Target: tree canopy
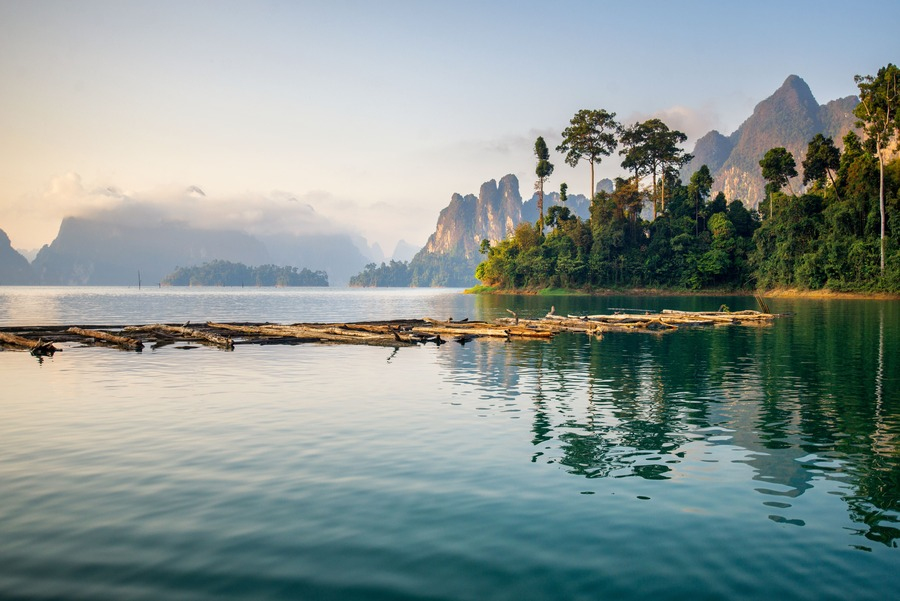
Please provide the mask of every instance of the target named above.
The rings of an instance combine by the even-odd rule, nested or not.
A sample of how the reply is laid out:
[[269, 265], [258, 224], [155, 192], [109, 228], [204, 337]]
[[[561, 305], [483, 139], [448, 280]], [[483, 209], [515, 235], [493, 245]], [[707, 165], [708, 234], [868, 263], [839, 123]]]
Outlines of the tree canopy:
[[880, 69], [875, 76], [856, 76], [855, 80], [858, 86], [860, 102], [854, 110], [855, 115], [859, 118], [858, 126], [863, 127], [867, 137], [874, 143], [879, 164], [879, 197], [880, 219], [880, 268], [883, 275], [885, 268], [886, 242], [886, 218], [884, 172], [885, 165], [884, 152], [890, 148], [900, 128], [900, 91], [897, 86], [900, 79], [900, 69], [890, 63]]
[[615, 120], [616, 113], [611, 113], [603, 109], [595, 110], [581, 109], [570, 119], [570, 126], [564, 129], [562, 135], [563, 141], [555, 148], [559, 152], [565, 154], [565, 162], [574, 168], [583, 158], [590, 163], [591, 183], [589, 198], [595, 194], [595, 176], [594, 167], [601, 162], [603, 156], [609, 156], [619, 144], [616, 135], [620, 125]]
[[535, 172], [538, 178], [538, 191], [539, 195], [538, 200], [539, 223], [543, 223], [544, 217], [543, 202], [544, 198], [543, 187], [545, 180], [553, 173], [554, 165], [549, 162], [549, 150], [543, 138], [539, 136], [535, 141], [534, 152], [537, 162]]

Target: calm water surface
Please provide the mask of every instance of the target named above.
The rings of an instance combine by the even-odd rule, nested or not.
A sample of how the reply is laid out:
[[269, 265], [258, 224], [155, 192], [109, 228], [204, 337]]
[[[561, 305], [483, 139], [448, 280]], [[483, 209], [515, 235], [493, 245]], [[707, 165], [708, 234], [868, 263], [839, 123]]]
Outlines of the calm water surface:
[[[601, 340], [562, 334], [550, 342], [478, 342], [398, 349], [339, 346], [238, 346], [235, 351], [169, 346], [139, 354], [67, 345], [65, 351], [41, 362], [23, 352], [0, 351], [0, 599], [892, 599], [900, 580], [900, 302], [784, 300], [775, 299], [772, 310], [795, 313], [770, 327], [694, 329], [664, 335], [606, 334]], [[755, 309], [752, 298], [607, 298], [471, 297], [454, 290], [226, 289], [0, 288], [0, 325], [67, 323], [110, 324], [215, 320], [293, 322], [423, 317], [492, 318], [509, 314], [590, 313], [616, 308]]]

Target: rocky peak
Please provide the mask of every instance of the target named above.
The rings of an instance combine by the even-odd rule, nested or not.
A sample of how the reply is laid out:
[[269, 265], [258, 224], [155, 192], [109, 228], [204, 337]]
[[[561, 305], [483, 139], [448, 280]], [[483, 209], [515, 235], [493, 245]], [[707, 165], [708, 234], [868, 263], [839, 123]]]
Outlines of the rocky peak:
[[519, 183], [517, 178], [511, 174], [501, 178], [499, 183], [493, 179], [481, 184], [478, 196], [453, 194], [449, 205], [440, 213], [434, 234], [429, 239], [424, 249], [425, 252], [440, 254], [452, 254], [472, 258], [478, 253], [481, 240], [486, 238], [495, 241], [503, 239], [514, 226], [521, 221], [522, 201], [519, 191]]
[[10, 239], [4, 230], [0, 229], [0, 285], [17, 285], [30, 284], [34, 283], [33, 273], [30, 265], [25, 257], [12, 248]]
[[[805, 81], [796, 75], [790, 75], [771, 96], [757, 104], [752, 115], [728, 138], [715, 130], [698, 139], [693, 152], [695, 158], [682, 170], [682, 179], [686, 181], [703, 163], [709, 167], [714, 179], [713, 193], [724, 192], [728, 200], [742, 199], [749, 207], [755, 207], [764, 197], [765, 183], [761, 176], [759, 162], [768, 150], [775, 147], [783, 147], [792, 153], [799, 169], [810, 139], [819, 133], [833, 137], [837, 143], [856, 121], [851, 111], [857, 102], [854, 96], [820, 106]], [[802, 182], [802, 175], [792, 180], [792, 187], [799, 192]]]

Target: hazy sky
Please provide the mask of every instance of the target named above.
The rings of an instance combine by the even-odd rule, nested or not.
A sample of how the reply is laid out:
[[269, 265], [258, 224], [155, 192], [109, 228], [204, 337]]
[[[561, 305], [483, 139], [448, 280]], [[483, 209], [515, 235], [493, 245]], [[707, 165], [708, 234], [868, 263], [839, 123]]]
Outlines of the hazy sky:
[[[865, 3], [808, 1], [453, 1], [91, 1], [0, 0], [0, 224], [17, 248], [36, 248], [53, 240], [63, 216], [123, 203], [151, 203], [175, 217], [187, 203], [186, 219], [220, 218], [233, 225], [245, 214], [254, 229], [346, 225], [390, 253], [399, 238], [421, 246], [453, 193], [476, 193], [481, 183], [513, 172], [521, 179], [523, 197], [532, 194], [534, 138], [542, 134], [553, 149], [572, 115], [581, 108], [606, 108], [627, 123], [657, 115], [694, 139], [714, 128], [728, 135], [792, 73], [803, 77], [820, 103], [856, 93], [853, 75], [875, 73], [880, 66], [900, 60], [900, 1], [872, 0]], [[572, 193], [586, 193], [590, 182], [587, 167], [571, 168], [553, 151], [551, 189], [566, 181]], [[604, 161], [600, 176], [621, 175], [617, 155]]]

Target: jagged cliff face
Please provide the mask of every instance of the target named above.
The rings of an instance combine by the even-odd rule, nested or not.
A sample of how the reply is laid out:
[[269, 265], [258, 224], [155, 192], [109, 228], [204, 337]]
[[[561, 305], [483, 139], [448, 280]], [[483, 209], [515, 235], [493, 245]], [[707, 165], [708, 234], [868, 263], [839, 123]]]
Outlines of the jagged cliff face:
[[687, 182], [691, 174], [704, 164], [709, 167], [715, 180], [713, 194], [722, 191], [729, 200], [739, 199], [754, 208], [765, 196], [765, 182], [761, 176], [759, 162], [768, 150], [775, 147], [784, 147], [793, 154], [799, 175], [790, 182], [795, 192], [799, 192], [802, 186], [802, 164], [809, 141], [818, 133], [833, 138], [839, 147], [843, 136], [853, 127], [856, 120], [852, 113], [858, 99], [849, 97], [820, 106], [803, 80], [792, 74], [774, 94], [757, 105], [752, 115], [734, 133], [727, 137], [714, 130], [698, 140], [693, 153], [695, 157], [682, 171], [682, 179]]
[[481, 187], [478, 196], [454, 194], [449, 205], [440, 213], [435, 231], [429, 238], [423, 250], [428, 253], [449, 254], [470, 258], [478, 254], [481, 239], [501, 240], [522, 220], [522, 201], [519, 191], [519, 184], [515, 175], [507, 175], [500, 180], [499, 184], [494, 180], [486, 181]]
[[[537, 222], [537, 192], [524, 203], [519, 191], [519, 182], [515, 175], [509, 174], [497, 181], [491, 180], [482, 184], [478, 196], [453, 194], [450, 204], [440, 213], [435, 230], [421, 252], [443, 255], [452, 255], [472, 258], [478, 256], [481, 240], [487, 239], [495, 243], [505, 238], [523, 221]], [[590, 202], [584, 195], [570, 195], [565, 205], [575, 214], [584, 219], [589, 218]], [[561, 204], [558, 192], [544, 192], [545, 213], [552, 206]], [[612, 188], [611, 180], [604, 180], [598, 184], [598, 190]]]

